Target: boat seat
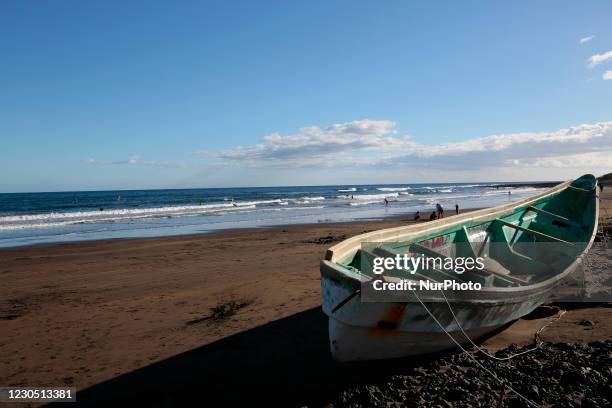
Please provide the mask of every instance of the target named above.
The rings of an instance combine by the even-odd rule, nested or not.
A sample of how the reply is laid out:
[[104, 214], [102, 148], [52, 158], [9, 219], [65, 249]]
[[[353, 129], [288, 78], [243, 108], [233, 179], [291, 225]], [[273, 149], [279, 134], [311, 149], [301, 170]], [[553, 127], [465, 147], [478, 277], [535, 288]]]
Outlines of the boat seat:
[[591, 189], [586, 189], [578, 187], [576, 187], [571, 185], [567, 187], [570, 189], [571, 189], [582, 192], [589, 193], [593, 193], [595, 189], [589, 190]]
[[527, 234], [541, 238], [543, 238], [547, 240], [564, 244], [571, 246], [574, 246], [574, 244], [570, 242], [561, 239], [535, 230], [524, 227], [505, 221], [501, 219], [497, 218], [494, 222], [498, 222], [505, 226], [524, 232]]
[[580, 229], [582, 229], [583, 225], [573, 220], [568, 218], [548, 211], [532, 206], [528, 206], [526, 212], [529, 211], [535, 212], [546, 216], [553, 219], [553, 224], [557, 226], [565, 227], [570, 225]]
[[488, 273], [494, 276], [503, 281], [514, 284], [523, 285], [528, 284], [529, 281], [518, 277], [511, 274], [511, 272], [503, 266], [503, 265], [492, 258], [486, 256], [484, 259], [485, 268], [483, 272]]

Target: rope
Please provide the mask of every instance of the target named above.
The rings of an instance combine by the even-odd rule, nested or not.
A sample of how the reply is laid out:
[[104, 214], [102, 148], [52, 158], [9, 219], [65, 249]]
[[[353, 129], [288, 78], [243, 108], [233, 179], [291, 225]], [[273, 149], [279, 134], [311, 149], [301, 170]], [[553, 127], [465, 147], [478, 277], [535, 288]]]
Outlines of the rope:
[[438, 325], [441, 329], [462, 351], [472, 359], [475, 364], [490, 375], [501, 384], [505, 384], [508, 389], [513, 392], [519, 397], [524, 400], [527, 404], [533, 407], [539, 407], [535, 402], [524, 396], [514, 389], [508, 385], [506, 381], [501, 379], [492, 371], [483, 366], [480, 362], [459, 343], [452, 336], [425, 305], [418, 296], [414, 289], [412, 291], [419, 302], [427, 312]]
[[497, 357], [490, 354], [485, 350], [478, 346], [467, 334], [459, 322], [450, 304], [443, 291], [441, 289], [440, 293], [441, 292], [457, 326], [458, 326], [461, 332], [470, 343], [473, 347], [486, 356], [492, 359], [499, 361], [506, 361], [521, 355], [523, 355], [536, 350], [540, 347], [541, 341], [539, 338], [539, 334], [547, 327], [554, 322], [560, 319], [567, 311], [559, 309], [556, 319], [550, 321], [544, 325], [536, 332], [534, 336], [535, 340], [535, 347], [522, 352], [511, 355], [507, 357]]
[[[612, 219], [608, 211], [607, 206], [603, 205], [604, 206], [600, 205], [600, 216], [601, 220], [598, 224], [598, 232], [601, 236], [601, 238], [604, 243], [608, 243], [610, 241], [609, 236], [607, 229], [608, 225]], [[607, 198], [601, 197], [599, 201], [608, 200], [612, 200], [612, 198]], [[605, 216], [601, 216], [601, 210], [605, 211]]]

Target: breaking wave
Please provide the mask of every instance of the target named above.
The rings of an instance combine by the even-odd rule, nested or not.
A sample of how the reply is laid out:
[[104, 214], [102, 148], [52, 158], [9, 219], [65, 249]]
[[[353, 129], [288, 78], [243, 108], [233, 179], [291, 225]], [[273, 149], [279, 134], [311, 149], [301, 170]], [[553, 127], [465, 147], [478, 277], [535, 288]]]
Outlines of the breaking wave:
[[391, 192], [402, 192], [406, 191], [410, 189], [410, 187], [384, 187], [382, 188], [378, 188], [376, 189], [380, 191]]

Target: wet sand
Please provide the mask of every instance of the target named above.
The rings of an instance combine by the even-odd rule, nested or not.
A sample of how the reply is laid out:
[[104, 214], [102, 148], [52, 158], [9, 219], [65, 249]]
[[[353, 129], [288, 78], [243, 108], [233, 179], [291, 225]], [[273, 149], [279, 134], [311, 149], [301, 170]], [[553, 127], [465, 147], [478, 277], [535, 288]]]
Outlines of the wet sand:
[[[232, 231], [193, 236], [97, 241], [0, 249], [0, 329], [3, 335], [0, 339], [0, 386], [72, 386], [78, 388], [77, 400], [84, 405], [132, 404], [169, 405], [197, 402], [202, 405], [267, 404], [289, 406], [306, 404], [317, 406], [326, 404], [345, 388], [382, 379], [410, 365], [418, 365], [432, 357], [386, 362], [342, 365], [332, 362], [328, 352], [326, 319], [320, 310], [319, 261], [332, 242], [366, 231], [408, 224], [411, 216], [383, 220]], [[612, 338], [612, 309], [601, 304], [569, 310], [562, 319], [550, 325], [542, 336], [545, 341], [586, 342]], [[544, 315], [521, 319], [483, 343], [493, 351], [514, 343], [523, 345], [531, 343], [535, 331], [553, 317]], [[211, 308], [229, 304], [236, 309], [234, 314], [223, 306], [211, 314]], [[588, 327], [581, 323], [586, 320], [594, 323]]]

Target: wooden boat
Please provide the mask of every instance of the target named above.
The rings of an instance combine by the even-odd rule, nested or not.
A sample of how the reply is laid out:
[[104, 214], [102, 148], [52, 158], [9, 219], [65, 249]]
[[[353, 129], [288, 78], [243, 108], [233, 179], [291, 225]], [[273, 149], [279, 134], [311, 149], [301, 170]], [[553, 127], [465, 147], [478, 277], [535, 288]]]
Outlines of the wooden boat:
[[[544, 302], [561, 282], [578, 267], [592, 244], [596, 233], [599, 207], [597, 181], [593, 175], [584, 175], [576, 180], [565, 182], [537, 195], [504, 205], [429, 222], [365, 233], [346, 240], [330, 248], [321, 264], [323, 310], [329, 317], [329, 337], [332, 356], [339, 361], [369, 360], [401, 357], [432, 352], [454, 347], [452, 337], [461, 343], [486, 334], [529, 313]], [[381, 256], [377, 251], [392, 255], [401, 254], [454, 257], [466, 252], [486, 259], [484, 270], [453, 275], [456, 280], [481, 282], [482, 289], [459, 293], [452, 291], [429, 291], [417, 301], [363, 302], [362, 285], [372, 281], [372, 271], [361, 267], [364, 257]], [[404, 276], [392, 276], [386, 279], [422, 279], [439, 282], [448, 279], [449, 273], [428, 269]]]

